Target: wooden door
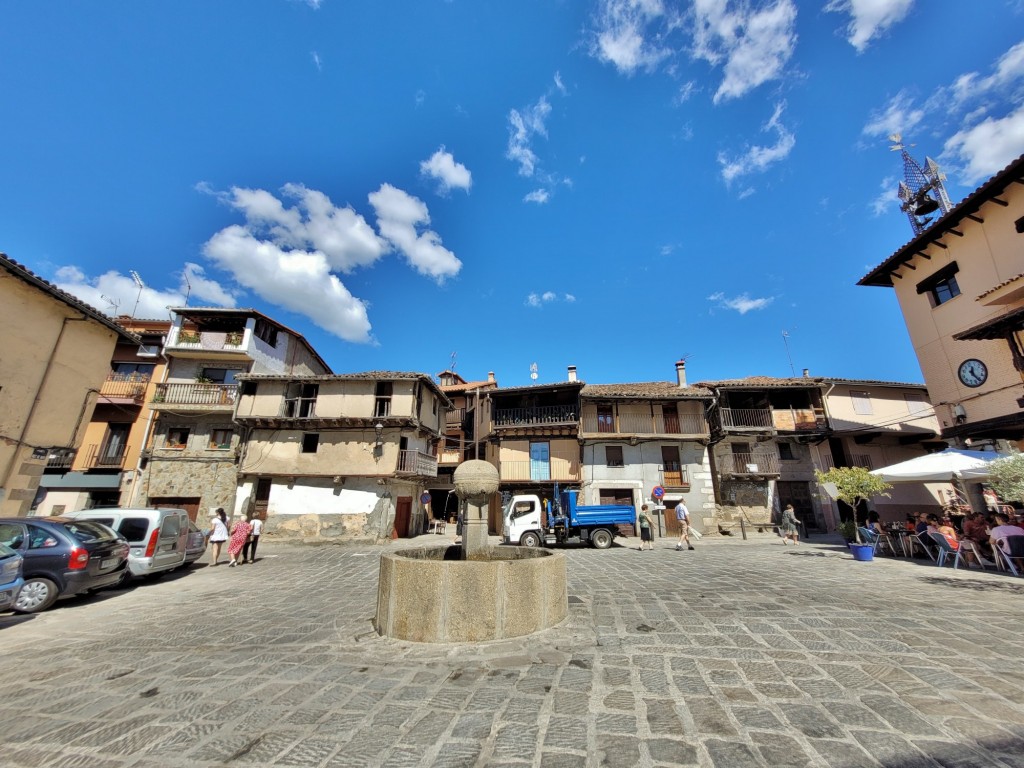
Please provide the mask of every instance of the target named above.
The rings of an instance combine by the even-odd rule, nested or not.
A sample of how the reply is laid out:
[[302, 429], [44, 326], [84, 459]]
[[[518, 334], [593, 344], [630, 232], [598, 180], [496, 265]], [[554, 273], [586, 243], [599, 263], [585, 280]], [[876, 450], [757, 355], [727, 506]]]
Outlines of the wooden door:
[[186, 511], [190, 520], [196, 523], [199, 515], [201, 498], [197, 497], [150, 497], [148, 501], [148, 506], [155, 507], [178, 508]]
[[662, 454], [663, 477], [662, 484], [667, 487], [682, 487], [682, 469], [679, 448], [676, 446], [662, 446], [661, 450]]
[[254, 501], [253, 512], [254, 516], [262, 520], [266, 520], [269, 501], [269, 497], [272, 485], [272, 478], [258, 478], [254, 495]]
[[411, 519], [412, 501], [412, 497], [398, 497], [396, 501], [396, 515], [392, 538], [405, 538], [409, 537], [409, 528]]
[[680, 423], [676, 404], [670, 405], [662, 405], [662, 411], [664, 427], [664, 433], [669, 434], [678, 434], [681, 432], [680, 427]]
[[786, 504], [792, 504], [798, 520], [802, 521], [807, 529], [817, 529], [809, 483], [800, 481], [777, 481], [776, 488], [780, 510], [785, 508]]

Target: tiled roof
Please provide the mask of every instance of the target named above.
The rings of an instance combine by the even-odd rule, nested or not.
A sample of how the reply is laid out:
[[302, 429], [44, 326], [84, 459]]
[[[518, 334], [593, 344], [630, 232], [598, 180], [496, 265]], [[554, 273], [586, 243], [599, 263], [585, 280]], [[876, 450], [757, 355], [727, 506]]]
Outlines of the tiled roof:
[[368, 371], [366, 372], [338, 374], [299, 375], [277, 374], [242, 374], [235, 377], [240, 381], [284, 381], [323, 382], [346, 380], [386, 381], [391, 380], [422, 380], [447, 400], [447, 396], [437, 383], [427, 374], [415, 372], [389, 371]]
[[752, 376], [747, 378], [712, 381], [705, 381], [697, 382], [696, 386], [706, 387], [711, 389], [734, 388], [791, 388], [801, 387], [821, 388], [823, 379], [819, 377], [797, 377], [785, 378], [762, 376]]
[[439, 385], [443, 391], [453, 393], [482, 388], [497, 388], [497, 383], [485, 380], [481, 381], [467, 382], [458, 384], [448, 385]]
[[899, 382], [879, 380], [853, 379], [845, 378], [823, 377], [821, 380], [828, 383], [864, 385], [884, 386], [904, 388], [909, 388], [926, 389], [926, 385], [922, 383]]
[[976, 300], [980, 300], [1006, 286], [1024, 277], [1024, 273], [1020, 273], [994, 286], [988, 290], [980, 294], [976, 298]]
[[704, 399], [712, 397], [712, 393], [709, 389], [699, 386], [692, 386], [680, 387], [678, 383], [668, 382], [638, 382], [636, 383], [608, 384], [589, 384], [584, 387], [581, 393], [583, 397], [592, 398], [633, 399]]
[[134, 343], [141, 343], [140, 339], [134, 334], [121, 327], [116, 321], [100, 311], [38, 276], [19, 263], [9, 258], [5, 253], [0, 253], [0, 266], [22, 281], [39, 289], [118, 333], [122, 337]]
[[1012, 183], [1021, 180], [1024, 175], [1024, 155], [1021, 155], [966, 197], [913, 239], [900, 248], [858, 281], [858, 285], [893, 286], [891, 274], [917, 253], [924, 250], [932, 243], [942, 238], [948, 230], [954, 228], [965, 218], [976, 213], [982, 205], [998, 195]]
[[527, 391], [569, 387], [577, 387], [582, 388], [586, 383], [582, 381], [567, 381], [554, 383], [528, 385], [517, 387], [502, 387], [489, 391], [490, 394], [498, 394], [513, 393], [521, 391]]

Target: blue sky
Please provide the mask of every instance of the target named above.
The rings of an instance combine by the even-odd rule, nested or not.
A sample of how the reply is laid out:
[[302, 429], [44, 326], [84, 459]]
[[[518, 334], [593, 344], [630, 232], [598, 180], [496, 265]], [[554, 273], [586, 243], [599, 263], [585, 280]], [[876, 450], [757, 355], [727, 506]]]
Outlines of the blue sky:
[[[955, 203], [1024, 150], [1024, 2], [993, 0], [966, 14], [962, 0], [828, 0], [812, 1], [497, 0], [248, 0], [244, 3], [179, 0], [174, 3], [46, 2], [0, 4], [0, 104], [0, 250], [102, 310], [165, 318], [168, 305], [205, 305], [255, 307], [303, 333], [337, 372], [390, 369], [435, 373], [451, 365], [470, 381], [494, 371], [503, 386], [526, 385], [536, 362], [539, 382], [562, 381], [571, 363], [589, 383], [672, 380], [675, 360], [686, 355], [690, 380], [811, 372], [816, 375], [920, 381], [921, 375], [892, 290], [855, 286], [857, 280], [913, 236], [894, 196], [902, 166], [886, 135], [900, 130], [915, 157], [940, 161]], [[129, 273], [133, 269], [146, 284], [140, 295]]]

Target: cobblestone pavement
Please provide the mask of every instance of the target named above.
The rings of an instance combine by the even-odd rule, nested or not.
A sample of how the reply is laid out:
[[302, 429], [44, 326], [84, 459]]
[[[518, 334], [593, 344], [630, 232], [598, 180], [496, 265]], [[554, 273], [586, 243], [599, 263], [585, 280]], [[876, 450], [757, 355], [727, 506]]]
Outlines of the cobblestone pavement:
[[560, 627], [516, 641], [438, 647], [381, 639], [372, 629], [380, 548], [262, 544], [260, 562], [234, 569], [204, 567], [120, 591], [67, 601], [34, 618], [0, 615], [0, 764], [100, 768], [199, 766], [723, 766], [1024, 766], [1024, 667], [1021, 660], [1024, 579], [904, 561], [854, 562], [843, 548], [816, 540], [786, 549], [777, 540], [704, 542], [693, 552], [676, 552], [662, 539], [654, 551], [571, 549], [568, 554], [570, 618]]

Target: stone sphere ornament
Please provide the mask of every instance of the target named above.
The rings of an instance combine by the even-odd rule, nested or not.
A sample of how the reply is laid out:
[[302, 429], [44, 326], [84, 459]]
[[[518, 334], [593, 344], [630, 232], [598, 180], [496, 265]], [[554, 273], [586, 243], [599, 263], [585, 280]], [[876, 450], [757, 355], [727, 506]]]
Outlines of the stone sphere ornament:
[[499, 490], [500, 480], [498, 470], [490, 463], [480, 460], [469, 460], [459, 465], [456, 469], [453, 477], [456, 494], [462, 499], [478, 504], [483, 502]]

